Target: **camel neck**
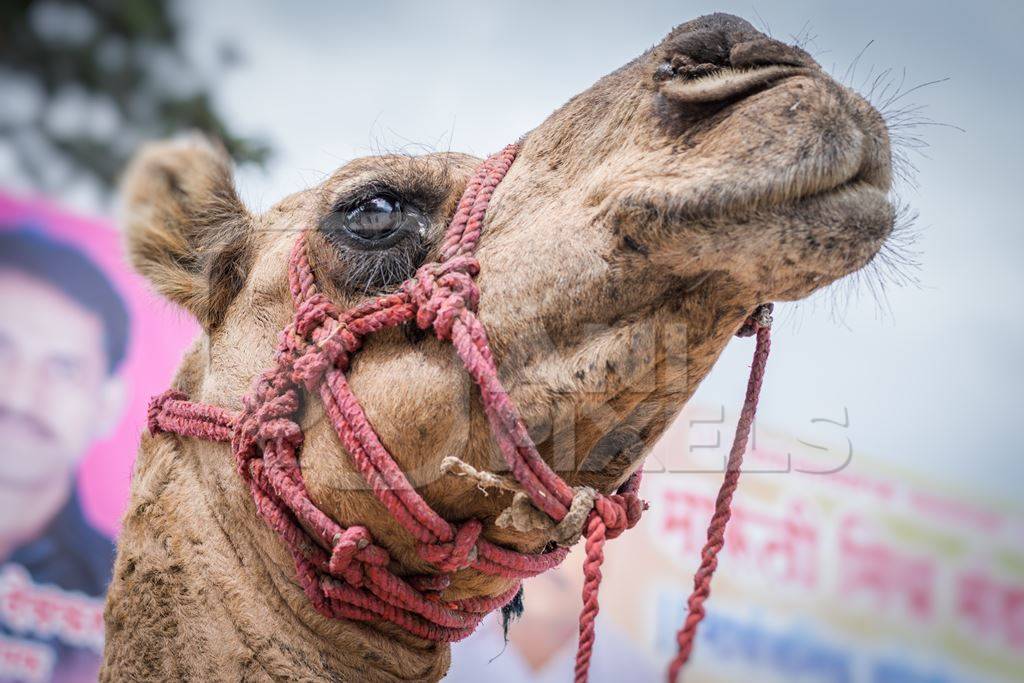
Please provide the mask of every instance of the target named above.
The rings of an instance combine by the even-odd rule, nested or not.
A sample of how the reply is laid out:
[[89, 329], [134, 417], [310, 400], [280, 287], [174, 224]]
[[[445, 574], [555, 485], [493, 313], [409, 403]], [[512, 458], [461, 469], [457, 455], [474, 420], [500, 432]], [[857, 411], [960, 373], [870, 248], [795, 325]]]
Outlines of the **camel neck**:
[[144, 438], [109, 599], [104, 679], [114, 681], [148, 674], [136, 668], [148, 660], [138, 654], [165, 649], [155, 661], [174, 661], [174, 677], [232, 679], [258, 678], [316, 680], [435, 681], [445, 674], [449, 663], [449, 645], [422, 641], [388, 624], [328, 619], [315, 612], [295, 579], [295, 568], [284, 546], [256, 515], [250, 495], [233, 469], [227, 447], [167, 437]]

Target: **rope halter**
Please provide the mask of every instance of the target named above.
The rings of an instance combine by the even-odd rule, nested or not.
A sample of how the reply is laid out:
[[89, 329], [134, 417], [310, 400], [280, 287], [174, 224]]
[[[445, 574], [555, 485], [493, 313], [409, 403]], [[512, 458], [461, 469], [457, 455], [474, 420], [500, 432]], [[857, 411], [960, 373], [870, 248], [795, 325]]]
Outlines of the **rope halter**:
[[[295, 310], [293, 321], [280, 333], [273, 366], [258, 376], [239, 411], [189, 401], [183, 393], [171, 389], [150, 401], [148, 431], [230, 443], [238, 472], [248, 485], [258, 514], [277, 533], [294, 558], [297, 581], [318, 613], [330, 618], [392, 622], [415, 636], [436, 641], [456, 641], [470, 635], [486, 614], [509, 603], [519, 594], [522, 580], [559, 565], [576, 539], [585, 534], [587, 553], [576, 680], [586, 680], [592, 648], [604, 541], [635, 525], [646, 505], [639, 497], [640, 471], [635, 472], [612, 496], [568, 484], [543, 461], [499, 378], [486, 331], [474, 312], [480, 299], [475, 277], [481, 268], [474, 256], [489, 199], [517, 156], [518, 145], [510, 145], [484, 162], [470, 180], [448, 228], [438, 262], [425, 264], [395, 292], [341, 311], [317, 288], [304, 233], [297, 238], [289, 260], [289, 286]], [[378, 437], [344, 375], [367, 335], [411, 321], [451, 344], [480, 391], [485, 414], [517, 489], [516, 498], [550, 521], [561, 544], [538, 554], [522, 553], [488, 542], [478, 518], [452, 523], [439, 516], [416, 491]], [[298, 418], [302, 391], [319, 396], [335, 433], [375, 496], [416, 543], [416, 552], [436, 570], [426, 575], [401, 576], [393, 571], [392, 559], [364, 525], [342, 527], [311, 500], [298, 463], [304, 437]], [[445, 602], [441, 596], [455, 572], [468, 568], [510, 580], [510, 587], [497, 595]], [[754, 320], [759, 350], [767, 354], [767, 329]], [[705, 553], [711, 566], [702, 570], [709, 581], [720, 541]], [[757, 387], [745, 407], [752, 421]], [[715, 511], [722, 532], [729, 513], [726, 501], [724, 521]], [[691, 618], [703, 601], [691, 599]], [[739, 426], [749, 432], [749, 419]]]

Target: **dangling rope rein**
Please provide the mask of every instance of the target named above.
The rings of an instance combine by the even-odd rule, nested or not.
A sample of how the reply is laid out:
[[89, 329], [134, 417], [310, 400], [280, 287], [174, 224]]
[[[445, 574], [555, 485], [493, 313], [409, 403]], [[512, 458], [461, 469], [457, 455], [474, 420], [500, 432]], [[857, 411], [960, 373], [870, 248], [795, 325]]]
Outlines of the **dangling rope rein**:
[[739, 480], [741, 466], [753, 423], [770, 348], [770, 336], [772, 304], [765, 304], [758, 307], [737, 334], [741, 336], [756, 335], [756, 345], [744, 402], [727, 462], [725, 475], [718, 494], [713, 515], [707, 531], [707, 541], [701, 552], [701, 561], [694, 577], [694, 588], [687, 602], [688, 612], [684, 624], [677, 634], [678, 651], [668, 667], [668, 683], [675, 683], [683, 666], [690, 658], [698, 625], [705, 615], [704, 603], [710, 595], [710, 584], [718, 562], [717, 557], [724, 545], [726, 526], [731, 516], [731, 502]]
[[[190, 401], [173, 389], [151, 400], [148, 423], [151, 434], [165, 433], [230, 443], [239, 473], [248, 484], [259, 516], [278, 534], [294, 558], [297, 580], [317, 611], [330, 618], [389, 621], [422, 638], [439, 641], [461, 640], [470, 634], [486, 614], [511, 602], [521, 589], [521, 580], [552, 568], [563, 560], [571, 543], [585, 533], [587, 550], [576, 681], [586, 680], [593, 645], [604, 542], [636, 524], [646, 505], [638, 496], [639, 470], [611, 496], [569, 485], [543, 461], [500, 380], [484, 328], [474, 312], [480, 296], [474, 279], [480, 268], [474, 256], [489, 199], [515, 159], [519, 147], [512, 144], [483, 163], [468, 184], [446, 234], [439, 261], [423, 266], [395, 292], [341, 313], [317, 287], [304, 233], [297, 239], [289, 260], [289, 286], [295, 309], [294, 320], [281, 332], [273, 366], [258, 377], [240, 412]], [[553, 521], [560, 546], [539, 554], [520, 553], [491, 543], [482, 536], [483, 524], [475, 518], [452, 524], [437, 514], [412, 486], [377, 435], [348, 384], [345, 372], [366, 335], [412, 321], [452, 344], [478, 388], [491, 429], [520, 491]], [[426, 575], [400, 576], [392, 571], [392, 558], [363, 525], [343, 527], [312, 502], [304, 483], [298, 458], [304, 437], [298, 418], [302, 390], [319, 396], [338, 438], [379, 501], [416, 542], [417, 554], [437, 571]], [[455, 572], [469, 568], [510, 579], [510, 586], [498, 595], [447, 602], [440, 598]], [[712, 551], [705, 550], [708, 581], [721, 541]], [[728, 517], [728, 499], [719, 498], [724, 517], [715, 512], [722, 530]], [[756, 403], [748, 388], [747, 432]], [[704, 601], [691, 599], [691, 611]]]

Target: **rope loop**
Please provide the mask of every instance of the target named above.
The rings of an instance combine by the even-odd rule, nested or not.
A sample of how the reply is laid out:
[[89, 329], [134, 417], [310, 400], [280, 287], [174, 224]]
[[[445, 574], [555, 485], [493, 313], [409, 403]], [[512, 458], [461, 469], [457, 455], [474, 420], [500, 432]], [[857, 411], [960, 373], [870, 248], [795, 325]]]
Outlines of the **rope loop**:
[[291, 377], [292, 381], [305, 387], [307, 391], [315, 391], [328, 369], [334, 365], [330, 356], [317, 347], [310, 347], [307, 352], [297, 357], [291, 364]]
[[479, 271], [479, 263], [473, 256], [458, 255], [445, 262], [425, 264], [418, 269], [414, 278], [406, 282], [403, 287], [416, 311], [416, 321], [421, 330], [433, 327], [437, 337], [442, 340], [449, 340], [454, 322], [464, 308], [475, 312], [479, 299], [479, 290], [474, 280]]
[[329, 562], [329, 571], [331, 575], [342, 576], [350, 566], [358, 552], [368, 547], [372, 541], [369, 531], [363, 526], [352, 526], [342, 532], [336, 534]]
[[290, 445], [294, 448], [298, 448], [303, 443], [303, 433], [300, 426], [293, 420], [288, 418], [273, 418], [259, 422], [256, 430], [258, 441], [263, 442], [274, 440], [280, 440]]
[[321, 327], [328, 318], [337, 318], [337, 310], [327, 297], [318, 292], [305, 299], [297, 306], [295, 316], [295, 332], [299, 337], [304, 338], [315, 329]]
[[301, 445], [303, 436], [300, 426], [292, 419], [299, 407], [298, 396], [286, 374], [277, 367], [264, 373], [257, 379], [253, 393], [243, 398], [243, 409], [234, 421], [230, 439], [238, 471], [244, 479], [249, 480], [251, 473], [247, 462], [261, 457], [260, 444], [275, 439], [282, 439], [294, 447]]
[[420, 543], [417, 547], [420, 557], [434, 565], [440, 572], [449, 573], [470, 567], [477, 559], [478, 553], [477, 543], [483, 528], [482, 522], [477, 519], [470, 519], [458, 526], [452, 541], [448, 542]]
[[615, 494], [611, 496], [604, 496], [595, 502], [595, 512], [600, 515], [606, 527], [606, 534], [609, 539], [615, 538], [628, 529], [633, 527], [639, 520], [643, 507], [643, 502], [636, 497], [632, 497]]
[[147, 427], [149, 432], [154, 435], [161, 433], [165, 431], [159, 424], [159, 418], [165, 412], [168, 401], [185, 400], [187, 397], [184, 393], [173, 389], [170, 389], [151, 398], [147, 408]]
[[741, 338], [754, 336], [759, 329], [770, 329], [773, 321], [772, 315], [774, 308], [772, 302], [758, 305], [736, 333], [736, 336]]

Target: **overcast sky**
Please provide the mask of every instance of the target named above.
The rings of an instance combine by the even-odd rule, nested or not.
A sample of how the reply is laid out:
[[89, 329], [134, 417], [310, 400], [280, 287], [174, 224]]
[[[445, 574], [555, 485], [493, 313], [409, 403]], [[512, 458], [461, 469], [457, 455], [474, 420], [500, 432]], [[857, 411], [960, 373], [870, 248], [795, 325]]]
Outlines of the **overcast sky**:
[[[917, 212], [918, 285], [891, 288], [882, 305], [865, 288], [782, 307], [761, 412], [763, 425], [807, 435], [812, 417], [840, 419], [848, 408], [854, 453], [905, 464], [954, 485], [1015, 499], [1024, 480], [1024, 452], [1020, 445], [1022, 372], [1019, 359], [1024, 322], [1021, 222], [1017, 210], [1021, 192], [1021, 35], [1024, 19], [1021, 2], [989, 2], [650, 2], [407, 3], [194, 3], [186, 9], [195, 53], [200, 60], [222, 39], [236, 40], [247, 60], [217, 89], [221, 107], [242, 131], [269, 135], [279, 151], [267, 172], [246, 172], [240, 179], [244, 198], [255, 208], [266, 208], [283, 195], [314, 183], [350, 157], [385, 149], [449, 148], [485, 155], [537, 125], [566, 99], [660, 40], [675, 24], [714, 10], [732, 11], [783, 40], [802, 33], [812, 37], [807, 49], [840, 78], [869, 42], [850, 80], [855, 86], [888, 67], [909, 86], [940, 79], [950, 80], [910, 94], [906, 103], [924, 105], [930, 118], [962, 128], [924, 127], [915, 131], [931, 144], [926, 156], [915, 155], [917, 189], [904, 186], [900, 194]], [[735, 410], [744, 383], [750, 344], [733, 343], [694, 400]]]
[[[228, 39], [240, 47], [246, 61], [217, 84], [217, 103], [239, 132], [267, 136], [278, 152], [266, 171], [246, 171], [239, 179], [243, 196], [253, 209], [265, 209], [282, 196], [313, 184], [351, 157], [383, 150], [453, 149], [485, 155], [534, 127], [565, 100], [660, 40], [676, 24], [716, 9], [736, 13], [780, 39], [809, 34], [808, 50], [839, 78], [864, 51], [848, 82], [859, 85], [888, 67], [908, 87], [940, 79], [949, 80], [911, 93], [904, 102], [926, 106], [925, 115], [956, 127], [922, 127], [914, 132], [931, 144], [926, 157], [914, 154], [917, 188], [903, 186], [900, 194], [918, 213], [919, 284], [892, 289], [881, 304], [864, 288], [836, 298], [834, 291], [804, 304], [783, 306], [777, 318], [776, 344], [761, 405], [762, 424], [804, 434], [813, 417], [840, 419], [848, 409], [854, 452], [903, 464], [978, 493], [1016, 499], [1024, 479], [1024, 454], [1020, 445], [1022, 371], [1020, 365], [1024, 321], [1021, 219], [1021, 84], [1023, 3], [866, 0], [839, 2], [507, 2], [314, 3], [194, 2], [183, 7], [193, 58], [213, 63], [217, 45]], [[734, 342], [694, 400], [737, 410], [752, 346], [749, 342]]]

